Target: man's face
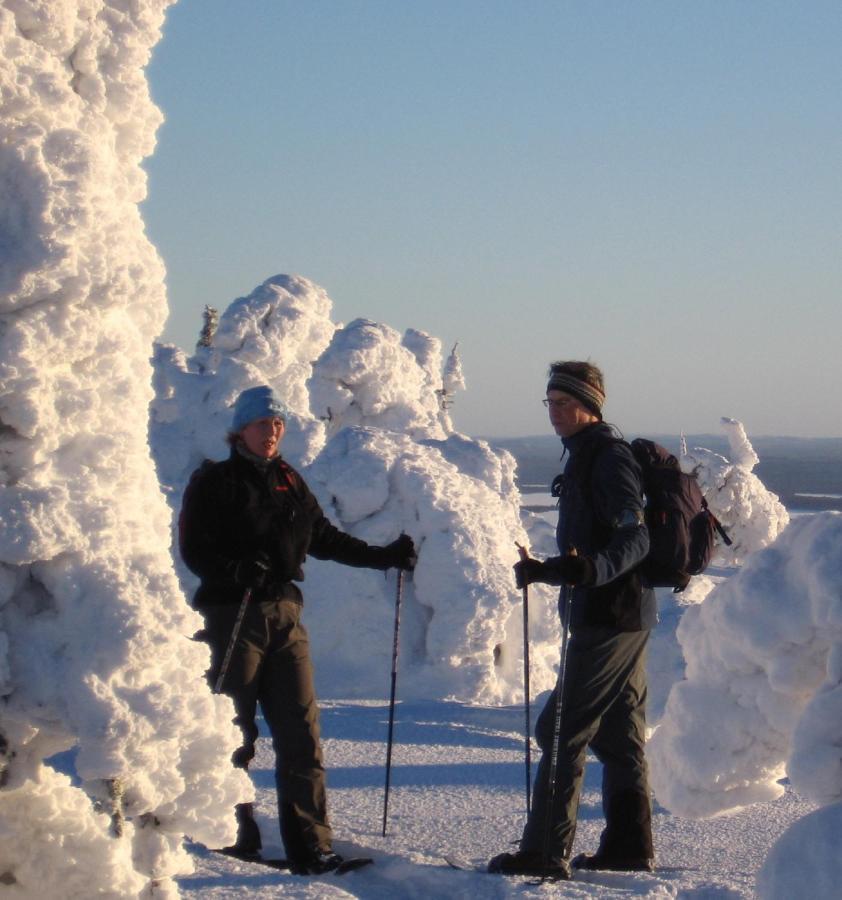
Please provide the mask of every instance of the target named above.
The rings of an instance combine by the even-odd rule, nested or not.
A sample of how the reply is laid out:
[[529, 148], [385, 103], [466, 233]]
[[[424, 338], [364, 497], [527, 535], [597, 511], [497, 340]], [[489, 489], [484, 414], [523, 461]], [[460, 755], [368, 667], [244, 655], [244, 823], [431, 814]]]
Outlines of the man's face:
[[241, 429], [240, 436], [247, 449], [254, 455], [268, 459], [276, 455], [285, 431], [285, 426], [282, 419], [274, 417], [266, 417], [253, 420]]
[[552, 389], [547, 391], [547, 404], [550, 422], [557, 434], [562, 437], [570, 437], [588, 425], [599, 420], [597, 416], [575, 397], [560, 390]]

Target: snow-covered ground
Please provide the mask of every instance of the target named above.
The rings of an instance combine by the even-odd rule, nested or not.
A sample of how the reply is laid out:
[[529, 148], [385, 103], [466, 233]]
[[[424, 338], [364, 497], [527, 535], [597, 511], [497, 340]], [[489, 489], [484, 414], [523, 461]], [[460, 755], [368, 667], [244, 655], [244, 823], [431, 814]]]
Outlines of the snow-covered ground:
[[[382, 696], [365, 699], [325, 699], [322, 703], [330, 804], [337, 849], [347, 855], [371, 855], [376, 865], [343, 877], [298, 878], [210, 853], [203, 846], [191, 845], [196, 873], [179, 881], [184, 897], [233, 898], [256, 892], [259, 896], [392, 898], [485, 897], [614, 897], [754, 898], [759, 874], [767, 857], [765, 897], [783, 899], [800, 896], [805, 883], [815, 899], [836, 896], [836, 882], [827, 867], [829, 829], [812, 821], [834, 809], [796, 795], [781, 772], [778, 797], [711, 818], [681, 818], [655, 803], [654, 828], [658, 867], [655, 873], [578, 873], [572, 882], [540, 885], [530, 878], [507, 878], [451, 868], [443, 858], [448, 855], [479, 867], [519, 838], [525, 817], [524, 716], [523, 706], [487, 706], [448, 700], [411, 700], [398, 702], [387, 835], [382, 837], [389, 680], [388, 668], [381, 666]], [[716, 586], [724, 586], [740, 569], [719, 567], [708, 577], [696, 579], [683, 596], [659, 590], [660, 622], [650, 644], [650, 719], [661, 721], [671, 688], [683, 678], [684, 653], [675, 634], [686, 611], [699, 607]], [[276, 821], [272, 750], [264, 732], [252, 772], [266, 855], [282, 856]], [[594, 850], [603, 824], [600, 802], [600, 765], [592, 758], [588, 767], [574, 852]], [[808, 872], [784, 856], [788, 829], [796, 823], [793, 854], [802, 855], [804, 845], [820, 847]], [[531, 538], [555, 522], [555, 512], [547, 509], [532, 516]], [[521, 501], [534, 509], [554, 503], [546, 494], [525, 494]], [[839, 517], [830, 515], [826, 522], [816, 518], [814, 528], [831, 529]], [[533, 724], [545, 696], [533, 697], [531, 720]], [[331, 697], [331, 678], [320, 677], [323, 693]], [[685, 751], [688, 765], [705, 754]], [[830, 835], [838, 833], [837, 818], [830, 820]], [[794, 517], [807, 526], [810, 515]], [[539, 752], [532, 744], [533, 764]]]
[[[385, 700], [323, 700], [323, 722], [331, 814], [339, 852], [373, 856], [375, 865], [340, 878], [305, 879], [238, 862], [193, 845], [196, 873], [179, 881], [183, 896], [214, 900], [242, 897], [358, 898], [591, 897], [753, 898], [756, 874], [770, 847], [793, 822], [817, 808], [789, 791], [773, 802], [756, 804], [737, 814], [699, 821], [679, 818], [656, 806], [654, 829], [659, 868], [655, 874], [586, 873], [567, 883], [535, 885], [532, 880], [452, 870], [441, 857], [450, 854], [481, 864], [519, 837], [525, 814], [523, 707], [484, 707], [447, 701], [399, 703], [397, 710], [387, 836], [381, 837], [388, 710], [388, 672], [383, 672]], [[268, 738], [261, 739], [252, 774], [258, 793], [259, 815], [268, 855], [280, 855], [274, 796], [273, 756]], [[576, 841], [577, 850], [594, 850], [601, 830], [600, 765], [593, 759], [588, 768]]]
[[[183, 896], [230, 898], [259, 890], [259, 896], [394, 898], [418, 898], [494, 896], [754, 898], [760, 878], [764, 897], [785, 900], [809, 893], [814, 899], [835, 897], [838, 873], [832, 841], [840, 831], [838, 808], [796, 795], [783, 770], [784, 745], [772, 751], [761, 776], [753, 772], [755, 793], [775, 797], [708, 818], [682, 818], [655, 802], [654, 826], [658, 867], [655, 873], [578, 873], [572, 882], [540, 885], [528, 878], [508, 878], [452, 869], [443, 858], [449, 855], [479, 867], [518, 838], [525, 818], [524, 715], [523, 706], [489, 706], [446, 700], [409, 700], [398, 703], [387, 836], [382, 836], [389, 672], [383, 665], [381, 697], [323, 700], [323, 724], [331, 808], [337, 849], [347, 855], [372, 855], [376, 865], [340, 878], [303, 879], [228, 859], [193, 844], [196, 873], [179, 881]], [[708, 597], [716, 597], [733, 579], [737, 596], [763, 584], [756, 574], [740, 575], [740, 567], [719, 567], [703, 578], [696, 578], [683, 596], [659, 590], [660, 622], [650, 642], [650, 719], [660, 725], [672, 687], [683, 682], [685, 649], [679, 641], [680, 623], [690, 609], [698, 619]], [[807, 514], [794, 517], [800, 525], [788, 538], [762, 552], [764, 524], [756, 528], [755, 566], [768, 571], [776, 559], [809, 558], [817, 546], [827, 549], [841, 516]], [[282, 855], [276, 820], [271, 748], [267, 737], [262, 738], [253, 774], [267, 855]], [[595, 849], [603, 823], [600, 805], [600, 765], [592, 758], [588, 768], [574, 852]], [[710, 741], [726, 764], [729, 730], [712, 709], [689, 707], [688, 714], [712, 735]], [[751, 643], [786, 612], [766, 593], [768, 608], [743, 635]], [[707, 759], [703, 745], [683, 747], [683, 759], [664, 758], [663, 765], [678, 773]], [[529, 530], [534, 544], [555, 519], [554, 511], [534, 514]], [[745, 707], [742, 736], [762, 738], [758, 723], [758, 708]], [[699, 795], [714, 803], [721, 776], [702, 781]], [[523, 495], [523, 506], [552, 505], [547, 495]], [[813, 847], [810, 867], [793, 864], [807, 849]], [[331, 697], [331, 678], [320, 677], [323, 694]], [[821, 640], [801, 651], [822, 656]], [[681, 778], [671, 772], [658, 780], [667, 786]], [[532, 724], [544, 699], [533, 697]], [[742, 766], [762, 755], [753, 747]], [[743, 529], [750, 544], [751, 529]], [[809, 608], [809, 593], [801, 605]]]

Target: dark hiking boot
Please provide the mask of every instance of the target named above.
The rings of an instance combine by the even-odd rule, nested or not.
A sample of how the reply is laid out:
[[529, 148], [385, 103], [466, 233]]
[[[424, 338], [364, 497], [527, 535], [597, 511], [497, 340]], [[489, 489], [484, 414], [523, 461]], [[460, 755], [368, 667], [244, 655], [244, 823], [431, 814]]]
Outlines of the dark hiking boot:
[[571, 864], [574, 869], [591, 870], [636, 871], [655, 872], [654, 858], [640, 857], [630, 857], [626, 858], [609, 856], [598, 853], [591, 855], [583, 853], [578, 855], [573, 859]]
[[343, 857], [330, 850], [313, 850], [305, 855], [290, 860], [290, 871], [296, 875], [321, 875], [336, 870], [343, 861]]
[[238, 827], [237, 839], [235, 844], [230, 847], [223, 848], [224, 852], [243, 858], [256, 858], [261, 855], [262, 843], [260, 832], [254, 816], [253, 803], [242, 803], [235, 806], [235, 815]]
[[565, 859], [551, 859], [547, 862], [544, 861], [540, 852], [528, 851], [519, 851], [515, 853], [503, 853], [491, 859], [488, 865], [488, 872], [497, 874], [510, 875], [523, 875], [560, 880], [569, 880], [571, 876], [569, 865]]

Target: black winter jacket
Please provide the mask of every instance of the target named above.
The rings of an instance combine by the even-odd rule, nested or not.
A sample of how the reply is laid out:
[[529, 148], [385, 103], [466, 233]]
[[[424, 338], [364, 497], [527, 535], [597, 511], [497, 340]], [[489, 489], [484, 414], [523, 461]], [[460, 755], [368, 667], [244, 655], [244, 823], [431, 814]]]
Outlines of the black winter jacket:
[[[599, 422], [562, 441], [570, 455], [561, 480], [557, 541], [562, 557], [574, 547], [578, 554], [589, 557], [594, 562], [595, 582], [592, 586], [573, 588], [571, 626], [574, 631], [580, 625], [616, 628], [621, 631], [637, 631], [653, 628], [658, 620], [655, 593], [642, 579], [639, 568], [649, 549], [648, 531], [643, 523], [643, 495], [640, 469], [628, 445], [617, 440], [610, 426]], [[547, 560], [551, 567], [560, 557]], [[563, 590], [559, 602], [564, 603], [565, 594]]]
[[385, 569], [389, 563], [385, 551], [339, 530], [325, 517], [316, 499], [299, 474], [278, 455], [264, 466], [250, 461], [233, 448], [229, 458], [221, 462], [206, 461], [192, 476], [184, 495], [179, 522], [179, 539], [181, 555], [188, 568], [202, 580], [192, 603], [198, 609], [217, 604], [240, 603], [245, 589], [235, 579], [237, 563], [264, 553], [271, 564], [265, 586], [253, 591], [253, 600], [301, 599], [301, 591], [291, 582], [304, 580], [303, 565], [308, 554], [320, 559], [327, 559], [353, 566]]

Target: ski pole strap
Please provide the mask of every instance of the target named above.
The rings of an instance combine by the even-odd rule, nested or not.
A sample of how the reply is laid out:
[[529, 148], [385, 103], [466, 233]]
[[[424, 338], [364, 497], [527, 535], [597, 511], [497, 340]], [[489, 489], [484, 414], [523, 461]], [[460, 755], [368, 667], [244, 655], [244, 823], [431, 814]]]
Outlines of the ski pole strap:
[[711, 519], [712, 517], [714, 527], [719, 534], [726, 546], [731, 546], [733, 542], [717, 518], [711, 514]]

